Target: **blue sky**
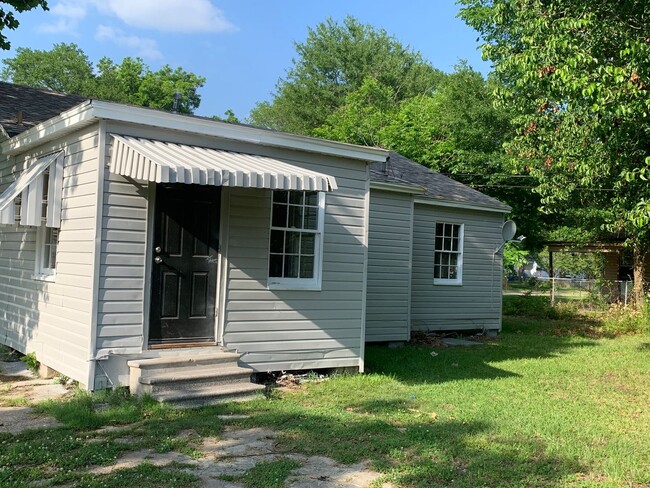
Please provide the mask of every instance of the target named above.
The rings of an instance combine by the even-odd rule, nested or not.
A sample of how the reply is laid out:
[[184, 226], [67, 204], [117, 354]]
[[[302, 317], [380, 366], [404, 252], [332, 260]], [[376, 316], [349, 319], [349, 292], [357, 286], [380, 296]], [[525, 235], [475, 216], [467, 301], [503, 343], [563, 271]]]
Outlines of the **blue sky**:
[[77, 43], [94, 63], [104, 55], [118, 62], [127, 56], [141, 56], [154, 71], [166, 63], [206, 77], [207, 81], [200, 91], [202, 102], [196, 113], [200, 115], [223, 115], [225, 110], [231, 109], [241, 118], [245, 118], [257, 102], [270, 99], [276, 83], [290, 65], [295, 54], [293, 42], [305, 40], [309, 28], [330, 17], [340, 21], [348, 14], [376, 27], [383, 28], [403, 43], [419, 51], [437, 68], [449, 72], [459, 60], [464, 59], [481, 72], [487, 73], [489, 65], [481, 60], [476, 33], [457, 18], [458, 8], [454, 0], [407, 0], [400, 2], [381, 0], [123, 0], [49, 0], [50, 12], [36, 11], [20, 14], [21, 25], [17, 31], [6, 31], [12, 43], [12, 51], [0, 52], [0, 58], [13, 57], [15, 48], [50, 49], [55, 42]]

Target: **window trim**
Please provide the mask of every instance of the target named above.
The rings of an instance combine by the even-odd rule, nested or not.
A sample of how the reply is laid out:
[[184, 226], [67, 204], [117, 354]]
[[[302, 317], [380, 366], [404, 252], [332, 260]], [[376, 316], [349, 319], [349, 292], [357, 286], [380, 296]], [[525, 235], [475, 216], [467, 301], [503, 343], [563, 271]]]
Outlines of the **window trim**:
[[[451, 221], [436, 221], [434, 224], [434, 235], [433, 244], [434, 250], [433, 257], [434, 277], [432, 281], [434, 285], [453, 286], [462, 286], [464, 253], [464, 223], [460, 223]], [[455, 251], [445, 251], [436, 249], [436, 230], [438, 224], [456, 225], [460, 227], [459, 232], [459, 248], [457, 266], [458, 270], [457, 274], [457, 278], [453, 279], [445, 278], [435, 278], [435, 257], [437, 252], [452, 253]]]
[[[46, 243], [45, 241], [47, 234], [47, 230], [50, 229], [54, 231], [60, 232], [59, 228], [47, 227], [45, 221], [41, 225], [36, 228], [36, 244], [35, 267], [33, 278], [35, 280], [52, 282], [55, 281], [56, 273], [56, 258], [54, 267], [50, 268], [43, 267], [43, 260], [46, 250], [46, 246], [52, 245], [50, 243]], [[60, 234], [57, 237], [57, 249], [56, 253], [58, 254], [58, 249]]]
[[[50, 216], [52, 209], [50, 202], [51, 193], [50, 188], [55, 184], [52, 180], [52, 173], [48, 166], [39, 177], [38, 184], [33, 188], [41, 193], [40, 199], [32, 198], [30, 204], [33, 208], [29, 209], [30, 213], [35, 214], [40, 214], [40, 224], [37, 228], [36, 235], [36, 242], [35, 265], [34, 279], [45, 281], [54, 281], [56, 273], [56, 254], [58, 251], [59, 235], [59, 231], [58, 227], [49, 226]], [[45, 256], [51, 257], [51, 247], [55, 246], [55, 251], [54, 266], [46, 267], [43, 264]], [[56, 231], [56, 243], [47, 240], [48, 232], [53, 232]]]
[[274, 191], [288, 191], [289, 193], [303, 190], [272, 190], [270, 194], [269, 229], [267, 252], [267, 289], [272, 290], [303, 290], [320, 291], [322, 286], [323, 241], [324, 235], [324, 224], [326, 197], [326, 192], [318, 191], [318, 228], [313, 232], [309, 232], [315, 234], [314, 255], [314, 278], [285, 278], [268, 276], [269, 272], [269, 264], [271, 253], [271, 230], [289, 230], [285, 227], [276, 227], [272, 225], [273, 213], [273, 195]]

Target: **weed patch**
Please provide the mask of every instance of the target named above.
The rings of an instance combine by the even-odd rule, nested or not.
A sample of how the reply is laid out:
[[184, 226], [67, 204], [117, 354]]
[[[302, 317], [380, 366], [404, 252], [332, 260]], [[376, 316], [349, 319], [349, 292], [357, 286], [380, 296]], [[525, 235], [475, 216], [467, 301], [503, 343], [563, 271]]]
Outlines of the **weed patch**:
[[292, 471], [300, 466], [299, 462], [286, 458], [282, 458], [278, 460], [259, 463], [249, 470], [242, 476], [235, 480], [242, 483], [245, 488], [283, 488], [285, 485], [285, 481]]
[[33, 352], [23, 356], [20, 360], [24, 362], [29, 370], [33, 373], [37, 374], [39, 369], [40, 363], [36, 358], [36, 354]]

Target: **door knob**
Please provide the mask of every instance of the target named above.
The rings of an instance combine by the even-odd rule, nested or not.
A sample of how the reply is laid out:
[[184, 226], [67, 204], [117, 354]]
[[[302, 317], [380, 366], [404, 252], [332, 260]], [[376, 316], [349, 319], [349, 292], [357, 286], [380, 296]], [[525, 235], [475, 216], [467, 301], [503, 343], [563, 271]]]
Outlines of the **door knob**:
[[154, 262], [157, 264], [161, 264], [163, 261], [162, 257], [158, 256], [157, 255], [154, 259]]
[[162, 248], [160, 246], [156, 246], [154, 250], [158, 254], [162, 252]]

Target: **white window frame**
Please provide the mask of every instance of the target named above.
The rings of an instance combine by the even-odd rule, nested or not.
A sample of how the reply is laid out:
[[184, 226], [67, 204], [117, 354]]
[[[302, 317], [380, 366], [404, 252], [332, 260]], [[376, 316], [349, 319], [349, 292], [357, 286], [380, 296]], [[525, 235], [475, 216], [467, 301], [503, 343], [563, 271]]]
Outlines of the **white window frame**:
[[[37, 228], [36, 237], [36, 254], [34, 279], [44, 281], [54, 281], [56, 274], [56, 256], [58, 252], [59, 238], [59, 230], [60, 229], [46, 226], [45, 221]], [[48, 267], [44, 266], [44, 261], [46, 254], [46, 252], [49, 257], [52, 245], [56, 247], [55, 253], [54, 266]], [[56, 243], [46, 242], [46, 238], [48, 235], [48, 230], [57, 233]]]
[[[50, 193], [49, 188], [52, 183], [50, 175], [49, 167], [41, 176], [37, 188], [41, 194], [40, 205], [38, 205], [41, 215], [41, 222], [36, 231], [36, 251], [34, 279], [44, 281], [54, 281], [56, 273], [56, 255], [58, 251], [59, 237], [59, 229], [55, 227], [47, 227], [50, 204], [49, 199]], [[50, 260], [51, 257], [52, 247], [54, 247], [54, 261], [53, 266]], [[56, 242], [52, 242], [51, 238], [54, 232], [56, 232]], [[44, 262], [47, 256], [49, 265], [47, 267]], [[47, 239], [49, 234], [50, 240]]]
[[[314, 274], [312, 278], [296, 278], [274, 277], [268, 276], [271, 254], [271, 231], [275, 230], [299, 232], [303, 230], [294, 228], [273, 226], [273, 190], [270, 194], [269, 236], [269, 240], [267, 256], [267, 274], [268, 278], [267, 283], [267, 288], [274, 290], [305, 290], [320, 291], [322, 284], [323, 239], [324, 231], [325, 205], [326, 201], [325, 192], [318, 192], [318, 222], [317, 229], [309, 232], [315, 235], [314, 250]], [[287, 191], [292, 192], [292, 190], [275, 190], [278, 191]]]
[[[436, 221], [434, 229], [434, 238], [433, 242], [434, 250], [433, 260], [434, 272], [433, 285], [447, 285], [458, 286], [462, 285], [464, 248], [464, 224], [462, 223], [446, 221]], [[458, 244], [458, 251], [454, 251], [442, 249], [437, 249], [436, 242], [438, 224], [457, 226], [459, 227]], [[457, 273], [456, 278], [435, 278], [436, 268], [436, 256], [438, 253], [451, 254], [455, 254], [458, 256], [457, 261]]]

